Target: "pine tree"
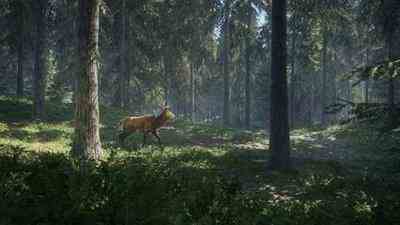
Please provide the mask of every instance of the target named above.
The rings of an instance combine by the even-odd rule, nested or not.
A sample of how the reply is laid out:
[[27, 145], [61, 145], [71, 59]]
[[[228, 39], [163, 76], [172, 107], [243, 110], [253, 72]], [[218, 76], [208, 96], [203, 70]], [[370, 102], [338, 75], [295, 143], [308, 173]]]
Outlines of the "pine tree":
[[77, 92], [76, 94], [77, 100], [75, 104], [75, 128], [72, 152], [75, 157], [85, 160], [96, 160], [100, 158], [102, 154], [101, 142], [99, 132], [99, 114], [98, 91], [98, 68], [97, 70], [98, 54], [99, 24], [99, 0], [80, 0], [79, 3], [80, 16], [79, 21], [79, 46], [80, 68], [77, 79]]

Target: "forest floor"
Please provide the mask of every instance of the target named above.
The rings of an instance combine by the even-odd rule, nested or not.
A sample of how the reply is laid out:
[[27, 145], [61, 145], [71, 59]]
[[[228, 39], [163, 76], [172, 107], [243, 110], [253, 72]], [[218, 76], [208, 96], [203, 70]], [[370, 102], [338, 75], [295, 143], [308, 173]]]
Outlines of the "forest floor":
[[[314, 209], [319, 216], [314, 225], [331, 218], [331, 224], [349, 224], [353, 223], [372, 224], [379, 220], [381, 224], [391, 224], [400, 219], [395, 212], [400, 209], [400, 131], [394, 130], [383, 135], [379, 132], [377, 124], [355, 122], [343, 125], [333, 125], [323, 129], [319, 128], [298, 129], [291, 131], [291, 154], [293, 169], [285, 172], [271, 172], [267, 170], [269, 155], [267, 134], [261, 130], [250, 131], [207, 124], [193, 124], [178, 120], [160, 131], [164, 149], [158, 146], [154, 137], [150, 138], [148, 146], [141, 148], [142, 134], [134, 134], [128, 137], [123, 148], [116, 144], [117, 124], [124, 113], [103, 108], [102, 113], [103, 122], [101, 130], [102, 142], [105, 152], [104, 160], [111, 162], [116, 159], [130, 159], [141, 160], [147, 165], [171, 169], [190, 175], [187, 182], [197, 182], [193, 171], [197, 170], [215, 174], [236, 184], [240, 193], [246, 193], [258, 199], [267, 197], [268, 201], [281, 204], [284, 213], [289, 213], [292, 221], [276, 224], [292, 224], [302, 218], [307, 222], [314, 217], [307, 214]], [[0, 153], [9, 152], [15, 159], [15, 154], [60, 154], [68, 157], [73, 130], [70, 118], [62, 119], [56, 118], [49, 122], [35, 122], [25, 118], [30, 114], [22, 110], [30, 109], [20, 102], [18, 108], [0, 112]], [[301, 213], [293, 213], [299, 206]], [[192, 190], [191, 195], [200, 190]], [[379, 215], [383, 209], [385, 215]], [[11, 103], [5, 102], [9, 108]]]

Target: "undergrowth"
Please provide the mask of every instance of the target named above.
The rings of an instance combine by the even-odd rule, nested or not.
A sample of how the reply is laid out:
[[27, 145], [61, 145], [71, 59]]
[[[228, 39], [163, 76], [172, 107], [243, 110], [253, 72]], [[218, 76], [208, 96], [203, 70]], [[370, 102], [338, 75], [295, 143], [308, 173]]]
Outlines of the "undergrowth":
[[198, 155], [191, 158], [156, 156], [139, 157], [138, 155], [122, 156], [115, 155], [98, 163], [92, 163], [87, 173], [80, 172], [78, 163], [63, 153], [40, 153], [25, 151], [21, 148], [10, 149], [3, 146], [0, 152], [0, 224], [317, 224], [394, 224], [399, 218], [397, 212], [399, 205], [397, 201], [399, 195], [390, 185], [385, 188], [385, 193], [381, 193], [375, 180], [365, 177], [361, 178], [347, 177], [336, 165], [309, 163], [299, 172], [286, 174], [278, 173], [270, 174], [264, 178], [264, 186], [255, 192], [244, 189], [239, 177], [233, 174], [225, 175], [223, 170], [211, 169], [203, 164]]
[[[68, 105], [52, 109], [60, 113], [47, 121], [30, 121], [28, 115], [31, 109], [30, 101], [2, 98], [0, 105], [0, 224], [180, 224], [233, 224], [276, 225], [309, 224], [313, 225], [346, 224], [399, 224], [400, 196], [399, 185], [400, 165], [396, 130], [381, 137], [372, 124], [351, 124], [343, 126], [333, 126], [327, 129], [301, 129], [291, 132], [295, 169], [287, 172], [267, 172], [268, 156], [265, 132], [253, 132], [204, 124], [195, 124], [179, 121], [161, 132], [165, 148], [159, 148], [153, 138], [146, 148], [139, 148], [143, 137], [138, 133], [129, 137], [124, 148], [115, 143], [115, 135], [119, 119], [128, 114], [120, 110], [101, 107], [102, 127], [102, 140], [105, 153], [102, 161], [90, 164], [85, 174], [81, 172], [78, 162], [68, 156], [73, 132]], [[333, 159], [323, 160], [308, 158], [296, 159], [296, 155], [324, 151], [326, 146], [340, 141], [350, 151], [362, 158], [351, 158], [350, 164], [357, 164], [357, 172], [341, 161]], [[380, 145], [373, 140], [384, 140]], [[262, 149], [255, 148], [256, 144], [262, 145]]]

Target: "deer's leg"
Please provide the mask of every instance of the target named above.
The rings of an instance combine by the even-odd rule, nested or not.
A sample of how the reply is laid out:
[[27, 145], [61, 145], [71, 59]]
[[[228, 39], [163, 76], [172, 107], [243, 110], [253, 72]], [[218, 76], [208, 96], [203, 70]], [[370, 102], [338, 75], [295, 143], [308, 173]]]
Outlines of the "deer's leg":
[[152, 133], [157, 139], [158, 141], [158, 143], [161, 147], [161, 139], [157, 130], [153, 130]]
[[121, 144], [122, 146], [125, 139], [129, 134], [129, 133], [122, 131], [118, 136], [120, 146]]
[[146, 140], [147, 132], [145, 131], [143, 131], [143, 146], [142, 146], [143, 148], [146, 144]]

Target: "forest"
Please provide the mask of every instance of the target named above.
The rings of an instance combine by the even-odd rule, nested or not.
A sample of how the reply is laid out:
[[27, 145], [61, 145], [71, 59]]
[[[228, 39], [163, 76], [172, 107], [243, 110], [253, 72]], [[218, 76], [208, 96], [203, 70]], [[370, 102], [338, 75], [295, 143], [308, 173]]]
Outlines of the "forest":
[[96, 224], [101, 225], [187, 225], [396, 225], [400, 222], [400, 0], [0, 0], [0, 156], [0, 225]]

